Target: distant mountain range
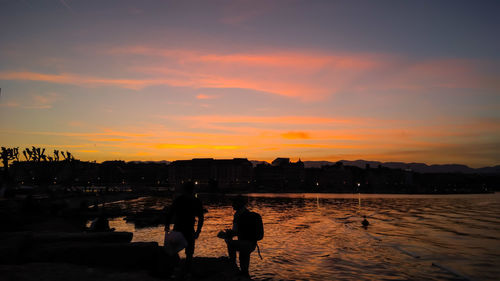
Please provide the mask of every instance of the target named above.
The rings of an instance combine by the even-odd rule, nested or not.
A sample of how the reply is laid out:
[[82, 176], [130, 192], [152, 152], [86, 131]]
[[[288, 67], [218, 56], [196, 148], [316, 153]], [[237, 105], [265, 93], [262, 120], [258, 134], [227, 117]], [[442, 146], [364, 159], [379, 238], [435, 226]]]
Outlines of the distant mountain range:
[[[336, 162], [326, 161], [303, 161], [305, 168], [319, 168], [326, 165], [333, 165], [338, 162], [342, 162], [344, 166], [355, 166], [364, 169], [368, 163], [371, 168], [376, 168], [379, 166], [395, 169], [410, 169], [415, 172], [424, 173], [470, 173], [493, 174], [500, 174], [500, 165], [491, 167], [473, 168], [460, 164], [455, 164], [429, 165], [422, 163], [387, 162], [360, 160], [351, 161], [347, 160], [341, 160]], [[129, 161], [132, 163], [154, 163], [169, 164], [169, 161]], [[253, 165], [254, 167], [259, 164], [266, 163], [270, 164], [266, 161], [254, 160], [249, 160]]]
[[127, 163], [142, 164], [142, 163], [149, 164], [168, 164], [172, 162], [164, 160], [158, 161], [142, 161], [138, 160], [136, 161], [130, 161]]
[[[415, 172], [424, 173], [500, 173], [500, 165], [489, 167], [477, 168], [477, 169], [469, 167], [465, 165], [457, 164], [428, 165], [423, 163], [415, 163], [393, 162], [382, 162], [376, 161], [356, 160], [354, 161], [344, 160], [337, 161], [342, 163], [346, 166], [354, 166], [362, 168], [365, 168], [368, 163], [371, 168], [377, 168], [380, 164], [380, 166], [394, 169], [410, 169]], [[334, 165], [336, 162], [324, 161], [304, 161], [305, 167], [320, 167], [326, 165]]]

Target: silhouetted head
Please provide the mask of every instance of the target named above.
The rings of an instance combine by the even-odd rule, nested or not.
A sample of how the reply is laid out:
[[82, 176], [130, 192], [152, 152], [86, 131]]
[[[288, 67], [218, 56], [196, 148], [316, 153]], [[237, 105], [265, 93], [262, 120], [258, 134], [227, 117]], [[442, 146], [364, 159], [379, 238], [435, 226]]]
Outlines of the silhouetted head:
[[182, 189], [182, 193], [188, 195], [192, 195], [194, 192], [195, 184], [193, 182], [189, 181], [184, 183], [183, 182]]
[[362, 216], [364, 217], [364, 220], [362, 222], [362, 226], [366, 228], [370, 223], [367, 221], [366, 216]]
[[106, 218], [108, 216], [107, 211], [103, 208], [101, 208], [98, 214], [98, 216], [102, 218]]
[[239, 210], [244, 207], [246, 206], [246, 201], [244, 197], [239, 196], [239, 197], [234, 198], [233, 203], [232, 201], [232, 206], [235, 211]]

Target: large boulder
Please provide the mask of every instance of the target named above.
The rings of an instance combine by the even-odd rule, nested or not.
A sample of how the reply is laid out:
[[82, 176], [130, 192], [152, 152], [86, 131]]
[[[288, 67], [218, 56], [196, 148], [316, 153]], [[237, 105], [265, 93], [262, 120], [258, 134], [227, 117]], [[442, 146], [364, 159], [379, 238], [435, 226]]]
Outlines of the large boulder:
[[0, 264], [7, 264], [18, 263], [22, 261], [24, 254], [31, 245], [32, 235], [30, 232], [21, 232], [17, 233], [0, 233]]
[[159, 253], [161, 249], [156, 242], [118, 243], [100, 243], [78, 242], [57, 242], [51, 243], [41, 244], [33, 248], [25, 257], [27, 262], [61, 262], [91, 266], [113, 267], [127, 269], [151, 269], [156, 265]]
[[98, 243], [96, 242], [113, 243], [124, 243], [131, 242], [133, 237], [133, 233], [129, 232], [88, 232], [74, 233], [56, 232], [54, 233], [46, 233], [34, 234], [33, 239], [35, 243], [69, 242], [91, 242]]
[[159, 279], [154, 278], [144, 271], [120, 271], [101, 268], [91, 268], [86, 266], [63, 263], [28, 263], [30, 264], [12, 265], [0, 265], [0, 279], [4, 281], [65, 281], [69, 280], [74, 281], [153, 281], [159, 281]]

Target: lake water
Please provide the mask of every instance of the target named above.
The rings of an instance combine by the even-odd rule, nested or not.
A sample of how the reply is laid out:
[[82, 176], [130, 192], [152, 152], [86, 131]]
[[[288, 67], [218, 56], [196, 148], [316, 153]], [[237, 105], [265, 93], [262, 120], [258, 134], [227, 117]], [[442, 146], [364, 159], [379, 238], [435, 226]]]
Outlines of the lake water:
[[[498, 280], [500, 272], [500, 193], [476, 195], [369, 195], [347, 194], [249, 194], [249, 208], [263, 215], [265, 237], [259, 244], [263, 258], [261, 261], [255, 251], [252, 255], [250, 272], [254, 280]], [[225, 243], [216, 237], [217, 231], [231, 227], [233, 211], [231, 207], [231, 197], [201, 197], [207, 211], [205, 225], [196, 246], [195, 256], [217, 257], [226, 255]], [[163, 245], [163, 226], [137, 229], [120, 218], [111, 221], [111, 226], [118, 230], [134, 232], [134, 241], [156, 241]], [[142, 198], [119, 203], [123, 207], [136, 210], [147, 208], [161, 209], [172, 201], [166, 198]], [[361, 227], [362, 215], [367, 215], [370, 225], [367, 229]]]

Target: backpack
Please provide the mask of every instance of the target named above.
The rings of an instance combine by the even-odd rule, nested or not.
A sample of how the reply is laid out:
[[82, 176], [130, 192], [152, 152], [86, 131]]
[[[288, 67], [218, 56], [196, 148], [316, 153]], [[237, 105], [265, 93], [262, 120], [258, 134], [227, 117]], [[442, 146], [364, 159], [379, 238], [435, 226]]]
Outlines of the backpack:
[[255, 241], [259, 241], [263, 239], [264, 235], [264, 231], [262, 219], [260, 215], [256, 212], [246, 211], [240, 215], [238, 223], [238, 239], [245, 240]]

